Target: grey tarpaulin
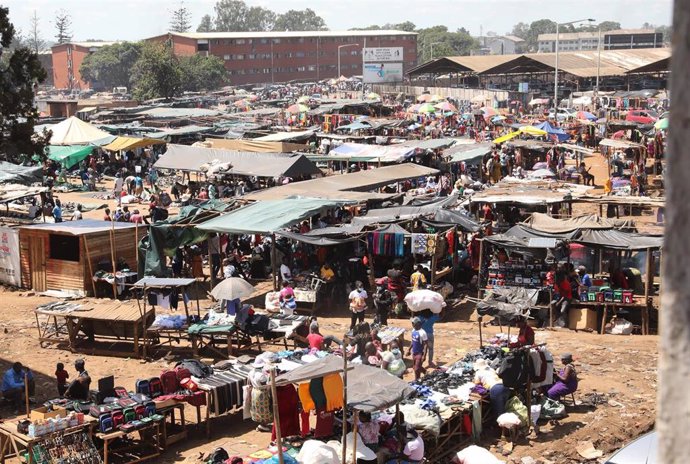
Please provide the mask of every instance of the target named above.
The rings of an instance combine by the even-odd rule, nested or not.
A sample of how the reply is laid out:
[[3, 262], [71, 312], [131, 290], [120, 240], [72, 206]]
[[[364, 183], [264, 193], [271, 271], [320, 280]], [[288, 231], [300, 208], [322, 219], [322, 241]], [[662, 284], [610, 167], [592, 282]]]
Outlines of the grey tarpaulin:
[[22, 166], [7, 162], [0, 161], [0, 183], [9, 183], [26, 185], [30, 185], [37, 182], [42, 182], [43, 178], [42, 166]]
[[625, 250], [644, 250], [649, 248], [654, 249], [662, 248], [663, 244], [663, 237], [659, 236], [650, 236], [634, 233], [630, 233], [614, 230], [582, 230], [578, 236], [571, 241], [591, 247], [598, 248]]
[[276, 235], [284, 237], [294, 241], [306, 243], [317, 246], [333, 246], [355, 241], [359, 238], [354, 236], [339, 238], [324, 236], [316, 236], [305, 234], [294, 233], [289, 231], [276, 231]]
[[477, 313], [482, 316], [487, 315], [497, 317], [502, 321], [512, 321], [521, 316], [529, 315], [529, 311], [536, 303], [539, 291], [538, 289], [531, 289], [516, 287], [509, 288], [496, 288], [489, 290], [484, 299], [477, 304]]

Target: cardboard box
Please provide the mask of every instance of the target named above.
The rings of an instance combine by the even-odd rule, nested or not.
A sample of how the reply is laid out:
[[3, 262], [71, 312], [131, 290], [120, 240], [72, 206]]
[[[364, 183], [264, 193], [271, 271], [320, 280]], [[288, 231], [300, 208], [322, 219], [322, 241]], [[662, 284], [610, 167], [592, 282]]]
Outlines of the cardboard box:
[[67, 417], [67, 410], [59, 406], [54, 406], [53, 410], [49, 411], [48, 408], [43, 406], [30, 411], [30, 420], [34, 421], [39, 420], [44, 420], [49, 418], [62, 417]]
[[569, 311], [569, 329], [590, 329], [596, 331], [597, 329], [597, 314], [596, 310], [585, 308], [571, 308]]

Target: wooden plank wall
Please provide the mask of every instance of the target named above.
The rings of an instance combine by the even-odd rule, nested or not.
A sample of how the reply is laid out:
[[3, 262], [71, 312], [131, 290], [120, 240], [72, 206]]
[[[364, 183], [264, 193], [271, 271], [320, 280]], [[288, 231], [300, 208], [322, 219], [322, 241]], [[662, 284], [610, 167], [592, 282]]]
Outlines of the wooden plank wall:
[[29, 243], [29, 239], [25, 231], [20, 231], [19, 238], [20, 236], [20, 258], [21, 280], [22, 288], [31, 288], [31, 275]]
[[[116, 264], [122, 257], [132, 271], [137, 271], [136, 256], [135, 229], [114, 229], [114, 242], [115, 256]], [[104, 260], [111, 263], [111, 240], [110, 231], [91, 234], [84, 236], [88, 241], [88, 246], [93, 272], [98, 269], [98, 263]], [[86, 252], [83, 239], [81, 243], [82, 248], [81, 252], [83, 269], [83, 287], [90, 295], [92, 292], [91, 275], [89, 271]], [[146, 234], [146, 227], [139, 227], [139, 239]]]

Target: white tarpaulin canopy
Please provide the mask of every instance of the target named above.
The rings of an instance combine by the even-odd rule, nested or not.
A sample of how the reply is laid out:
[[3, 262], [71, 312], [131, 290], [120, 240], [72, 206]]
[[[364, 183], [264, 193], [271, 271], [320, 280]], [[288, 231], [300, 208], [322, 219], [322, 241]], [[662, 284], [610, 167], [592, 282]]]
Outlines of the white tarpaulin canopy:
[[98, 145], [105, 145], [113, 141], [115, 137], [108, 133], [97, 128], [96, 127], [73, 116], [51, 127], [52, 135], [50, 141], [51, 145], [85, 145], [89, 144]]

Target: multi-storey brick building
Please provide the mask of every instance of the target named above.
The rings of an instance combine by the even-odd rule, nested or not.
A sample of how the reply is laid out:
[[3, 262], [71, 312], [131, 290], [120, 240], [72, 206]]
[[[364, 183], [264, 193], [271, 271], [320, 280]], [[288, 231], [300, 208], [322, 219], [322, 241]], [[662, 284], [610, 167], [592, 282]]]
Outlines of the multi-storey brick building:
[[[233, 85], [272, 83], [295, 81], [313, 81], [338, 77], [339, 73], [345, 76], [362, 75], [362, 47], [403, 47], [403, 73], [417, 65], [417, 35], [411, 32], [388, 30], [369, 30], [364, 31], [305, 31], [283, 32], [221, 32], [199, 33], [171, 33], [146, 39], [150, 41], [169, 43], [176, 54], [185, 55], [200, 53], [215, 55], [223, 59]], [[338, 55], [340, 55], [340, 70], [338, 70]]]
[[52, 47], [52, 77], [54, 87], [58, 89], [77, 89], [81, 90], [90, 88], [89, 83], [81, 79], [79, 69], [85, 57], [99, 48], [103, 46], [114, 44], [116, 42], [72, 42], [70, 43], [59, 44]]

